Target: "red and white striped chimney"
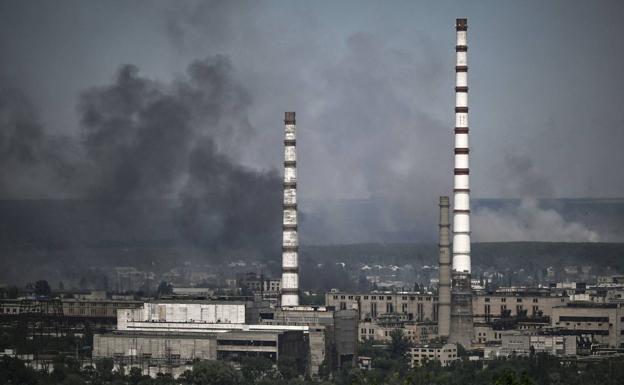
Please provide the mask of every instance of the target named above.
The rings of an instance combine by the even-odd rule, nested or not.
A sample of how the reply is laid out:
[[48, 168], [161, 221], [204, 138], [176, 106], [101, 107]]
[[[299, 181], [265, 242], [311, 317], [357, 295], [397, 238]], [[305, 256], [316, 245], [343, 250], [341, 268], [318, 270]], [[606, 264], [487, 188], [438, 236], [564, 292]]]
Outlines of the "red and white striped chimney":
[[284, 146], [285, 150], [284, 159], [284, 179], [283, 218], [282, 274], [281, 289], [281, 306], [286, 307], [299, 306], [299, 300], [298, 253], [297, 206], [296, 140], [296, 125], [295, 112], [286, 112], [284, 121], [285, 125], [285, 133]]
[[467, 58], [467, 19], [456, 19], [456, 74], [455, 141], [454, 156], [455, 160], [454, 173], [453, 234], [453, 272], [471, 273], [470, 240], [470, 192], [469, 177], [468, 104], [468, 84], [467, 75], [468, 71]]
[[467, 41], [467, 19], [456, 19], [456, 74], [455, 141], [454, 156], [455, 160], [454, 173], [453, 233], [453, 247], [451, 305], [451, 321], [448, 341], [452, 343], [458, 343], [470, 349], [474, 335], [474, 326], [472, 312], [471, 268], [470, 243], [470, 205], [468, 124]]

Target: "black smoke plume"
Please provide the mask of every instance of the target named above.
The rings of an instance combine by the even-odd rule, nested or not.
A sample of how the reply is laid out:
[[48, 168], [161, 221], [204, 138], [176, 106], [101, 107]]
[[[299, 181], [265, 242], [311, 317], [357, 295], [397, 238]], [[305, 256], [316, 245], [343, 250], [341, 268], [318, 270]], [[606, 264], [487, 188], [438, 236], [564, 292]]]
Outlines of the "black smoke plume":
[[[64, 195], [75, 199], [68, 207], [58, 209], [64, 215], [49, 215], [47, 208], [21, 203], [29, 214], [10, 239], [20, 239], [48, 247], [47, 241], [63, 239], [68, 245], [137, 244], [166, 241], [207, 250], [214, 256], [227, 249], [248, 250], [256, 256], [269, 254], [279, 247], [280, 200], [281, 184], [277, 171], [256, 170], [239, 164], [236, 159], [245, 142], [257, 134], [247, 118], [247, 110], [252, 101], [243, 86], [236, 81], [230, 61], [222, 55], [191, 63], [185, 75], [168, 84], [140, 76], [138, 68], [128, 65], [120, 67], [113, 84], [91, 88], [82, 93], [78, 105], [81, 127], [80, 140], [64, 144], [48, 136], [36, 119], [34, 111], [24, 99], [12, 94], [0, 93], [0, 168], [0, 188], [5, 198], [42, 197], [33, 189], [49, 190], [49, 180]], [[57, 229], [47, 236], [22, 237], [19, 233], [31, 234], [45, 228]], [[66, 153], [69, 149], [82, 155], [74, 158]], [[6, 203], [4, 209], [16, 209], [16, 203]], [[27, 181], [22, 185], [14, 185], [21, 179]]]

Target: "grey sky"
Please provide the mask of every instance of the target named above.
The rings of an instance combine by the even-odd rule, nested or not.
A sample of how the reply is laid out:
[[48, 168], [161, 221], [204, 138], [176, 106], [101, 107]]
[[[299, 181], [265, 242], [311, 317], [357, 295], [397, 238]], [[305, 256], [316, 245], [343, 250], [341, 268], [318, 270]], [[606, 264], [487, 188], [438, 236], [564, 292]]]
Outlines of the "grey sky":
[[379, 222], [392, 228], [396, 213], [423, 218], [432, 225], [438, 195], [451, 193], [455, 17], [469, 18], [469, 65], [472, 189], [475, 197], [620, 197], [624, 191], [620, 165], [624, 162], [624, 134], [621, 91], [624, 85], [620, 21], [624, 6], [621, 1], [315, 1], [4, 1], [0, 2], [0, 85], [18, 87], [31, 99], [47, 132], [81, 137], [77, 106], [79, 94], [90, 87], [110, 84], [121, 64], [135, 64], [142, 76], [166, 83], [181, 76], [191, 61], [219, 54], [228, 55], [239, 82], [253, 99], [246, 112], [254, 133], [232, 150], [234, 160], [262, 169], [281, 168], [281, 121], [285, 110], [297, 110], [299, 135], [301, 206], [328, 199], [381, 198], [391, 203]]

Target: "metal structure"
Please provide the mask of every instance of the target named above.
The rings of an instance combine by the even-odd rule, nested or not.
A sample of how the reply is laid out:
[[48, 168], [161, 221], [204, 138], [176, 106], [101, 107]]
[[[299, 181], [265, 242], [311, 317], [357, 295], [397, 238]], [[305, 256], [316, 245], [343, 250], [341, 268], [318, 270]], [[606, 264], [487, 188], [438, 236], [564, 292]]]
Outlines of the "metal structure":
[[449, 342], [457, 343], [470, 348], [473, 335], [471, 275], [470, 240], [470, 212], [469, 155], [470, 151], [468, 137], [469, 130], [468, 117], [468, 70], [467, 53], [468, 49], [467, 40], [467, 19], [461, 18], [456, 20], [456, 84], [455, 88], [456, 96], [455, 118], [454, 175], [453, 232], [453, 246], [452, 277], [453, 281], [451, 295], [451, 322], [449, 338]]
[[448, 337], [450, 329], [451, 299], [451, 269], [450, 246], [450, 233], [449, 200], [449, 196], [441, 196], [439, 199], [439, 261], [438, 314], [438, 334], [443, 337]]
[[61, 300], [52, 298], [39, 298], [35, 299], [22, 299], [19, 303], [19, 308], [16, 320], [16, 335], [18, 338], [18, 350], [22, 353], [32, 353], [36, 358], [42, 353], [57, 352], [61, 350], [61, 337], [67, 335], [68, 328], [65, 322]]
[[295, 112], [286, 112], [284, 121], [285, 125], [284, 154], [284, 173], [283, 224], [282, 263], [281, 300], [281, 307], [291, 307], [299, 305], [298, 248], [299, 244], [298, 240], [297, 223], [297, 188], [296, 125]]

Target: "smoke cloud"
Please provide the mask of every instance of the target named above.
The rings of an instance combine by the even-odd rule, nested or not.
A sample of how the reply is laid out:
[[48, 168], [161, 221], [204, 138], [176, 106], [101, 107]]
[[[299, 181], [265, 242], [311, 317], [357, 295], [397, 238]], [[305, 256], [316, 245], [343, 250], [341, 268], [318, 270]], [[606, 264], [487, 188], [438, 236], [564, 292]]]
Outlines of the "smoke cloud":
[[119, 71], [115, 84], [91, 89], [83, 94], [80, 108], [87, 158], [95, 176], [94, 182], [89, 186], [88, 195], [98, 201], [116, 204], [113, 208], [105, 206], [106, 212], [114, 213], [125, 210], [125, 205], [134, 201], [161, 202], [153, 210], [171, 210], [176, 228], [184, 240], [203, 246], [218, 247], [251, 246], [266, 250], [273, 241], [276, 245], [280, 203], [280, 179], [275, 171], [266, 172], [253, 170], [236, 164], [234, 158], [238, 149], [238, 142], [253, 138], [254, 131], [246, 115], [251, 99], [242, 85], [235, 80], [231, 63], [225, 56], [214, 56], [201, 61], [195, 61], [188, 67], [187, 74], [170, 84], [165, 84], [140, 77], [136, 67], [124, 66]]
[[513, 154], [508, 154], [500, 165], [501, 189], [509, 194], [516, 194], [522, 198], [517, 202], [510, 202], [496, 208], [484, 206], [477, 206], [471, 218], [474, 237], [473, 241], [484, 242], [531, 241], [556, 242], [598, 242], [602, 238], [598, 231], [589, 228], [586, 224], [566, 218], [555, 209], [542, 207], [537, 199], [551, 198], [554, 190], [550, 180], [542, 175], [532, 160], [527, 155]]
[[32, 198], [53, 197], [58, 195], [70, 181], [76, 170], [71, 162], [73, 146], [72, 141], [68, 138], [60, 136], [50, 136], [45, 132], [34, 108], [26, 96], [18, 90], [5, 85], [0, 85], [0, 198]]
[[601, 239], [599, 234], [580, 223], [567, 221], [553, 209], [541, 209], [536, 199], [524, 198], [517, 206], [507, 210], [495, 210], [484, 208], [476, 211], [472, 218], [474, 241], [481, 242], [541, 241], [546, 242], [599, 242]]
[[[1, 138], [0, 158], [2, 162], [1, 187], [4, 198], [22, 198], [47, 190], [43, 197], [50, 196], [49, 182], [53, 181], [62, 194], [88, 202], [87, 229], [78, 234], [53, 234], [75, 241], [156, 241], [164, 237], [215, 251], [231, 248], [250, 249], [259, 254], [272, 252], [278, 246], [281, 199], [281, 183], [277, 172], [252, 169], [238, 164], [235, 159], [240, 148], [238, 143], [253, 138], [255, 132], [247, 117], [247, 110], [252, 102], [244, 87], [235, 79], [233, 67], [226, 56], [213, 56], [190, 64], [186, 74], [167, 84], [140, 76], [138, 67], [127, 65], [120, 68], [112, 85], [94, 87], [82, 93], [78, 108], [81, 125], [81, 142], [61, 141], [46, 134], [41, 124], [36, 121], [34, 110], [20, 93], [5, 92], [0, 96]], [[66, 152], [74, 146], [80, 149], [82, 157], [70, 160]], [[36, 232], [34, 223], [22, 223], [18, 232]], [[65, 223], [59, 218], [61, 227], [75, 228], [76, 223]]]

